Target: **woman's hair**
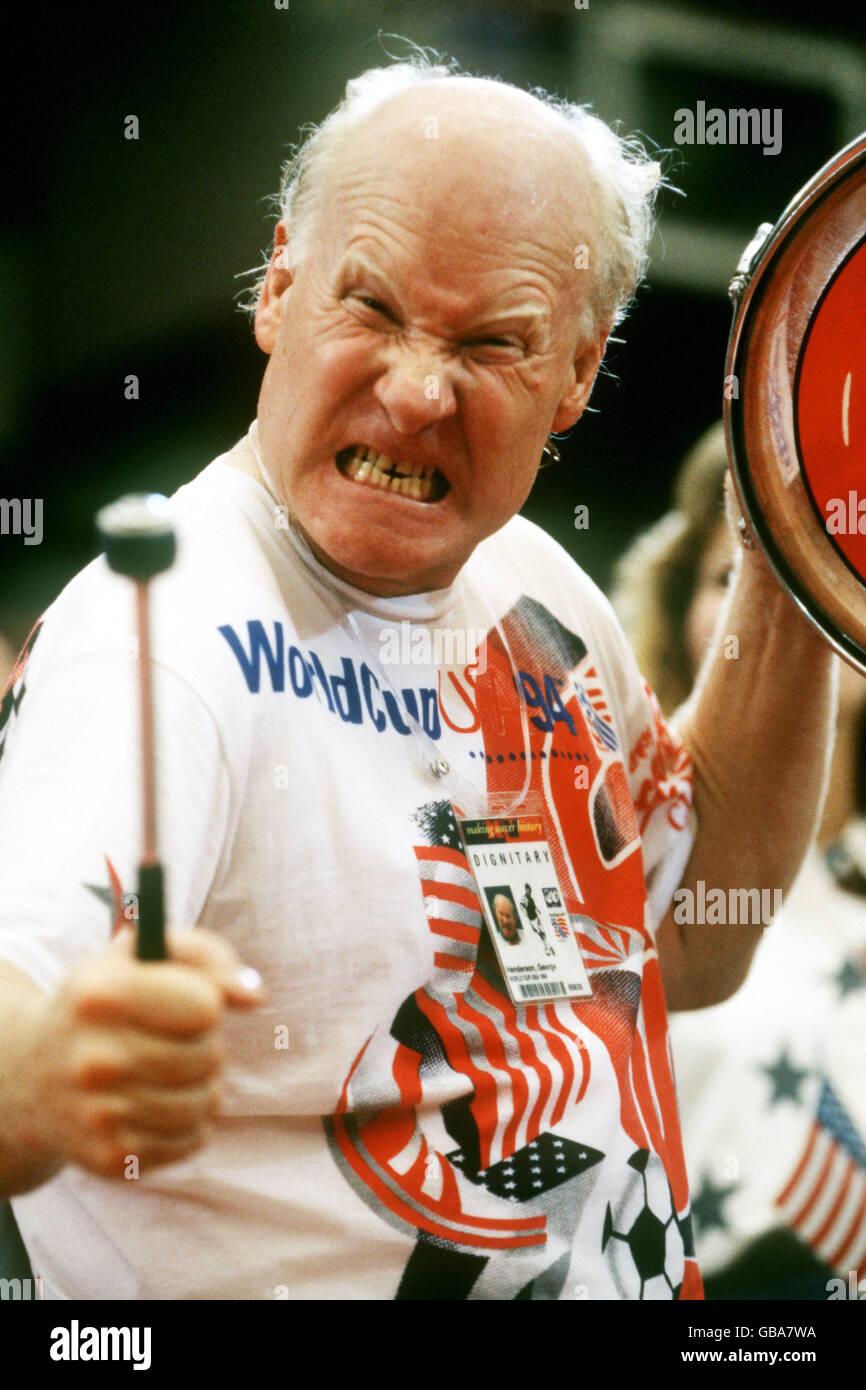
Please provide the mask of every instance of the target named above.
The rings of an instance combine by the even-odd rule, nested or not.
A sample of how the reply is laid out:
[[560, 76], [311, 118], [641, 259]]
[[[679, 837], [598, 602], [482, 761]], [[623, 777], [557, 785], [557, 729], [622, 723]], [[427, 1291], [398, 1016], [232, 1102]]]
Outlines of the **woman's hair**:
[[[562, 118], [586, 157], [599, 215], [601, 256], [593, 267], [593, 287], [589, 302], [590, 323], [583, 326], [587, 337], [602, 325], [608, 330], [622, 319], [645, 270], [656, 194], [664, 182], [660, 164], [649, 156], [638, 137], [622, 137], [588, 109], [533, 88], [530, 95]], [[408, 59], [369, 70], [348, 82], [342, 100], [320, 125], [305, 126], [302, 139], [283, 170], [279, 194], [275, 198], [280, 217], [291, 220], [291, 253], [296, 262], [305, 252], [324, 171], [337, 155], [345, 138], [360, 122], [389, 98], [426, 82], [464, 83], [470, 75], [461, 72], [455, 62], [434, 61], [424, 50], [413, 48]], [[241, 307], [254, 314], [268, 265], [267, 261], [250, 273], [259, 277]], [[514, 85], [487, 78], [483, 80], [503, 86]]]
[[[720, 420], [704, 433], [683, 460], [674, 485], [673, 508], [629, 547], [616, 566], [612, 601], [637, 658], [642, 673], [655, 692], [663, 710], [668, 716], [687, 699], [694, 683], [685, 629], [703, 558], [724, 515], [724, 477], [727, 465], [723, 428]], [[855, 800], [858, 813], [866, 816], [866, 706], [860, 717], [855, 778]]]
[[654, 690], [665, 713], [669, 714], [687, 698], [694, 682], [685, 635], [686, 619], [695, 591], [701, 561], [720, 522], [724, 522], [724, 482], [727, 460], [722, 423], [718, 421], [703, 434], [681, 464], [674, 489], [673, 508], [645, 533], [639, 535], [619, 561], [615, 571], [613, 602], [637, 658], [641, 671]]

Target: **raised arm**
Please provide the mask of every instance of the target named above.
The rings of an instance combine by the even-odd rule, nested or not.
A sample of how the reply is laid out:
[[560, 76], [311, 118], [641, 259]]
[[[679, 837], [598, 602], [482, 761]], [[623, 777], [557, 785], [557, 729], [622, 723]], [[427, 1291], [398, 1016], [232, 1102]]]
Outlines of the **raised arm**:
[[[758, 550], [741, 550], [731, 592], [694, 693], [675, 721], [693, 758], [698, 835], [681, 884], [701, 902], [712, 889], [746, 889], [789, 890], [815, 832], [829, 764], [835, 708], [835, 659], [830, 649], [784, 590]], [[656, 939], [669, 1008], [688, 1009], [717, 1003], [734, 993], [745, 977], [763, 927], [752, 925], [677, 924], [672, 906], [660, 926]]]

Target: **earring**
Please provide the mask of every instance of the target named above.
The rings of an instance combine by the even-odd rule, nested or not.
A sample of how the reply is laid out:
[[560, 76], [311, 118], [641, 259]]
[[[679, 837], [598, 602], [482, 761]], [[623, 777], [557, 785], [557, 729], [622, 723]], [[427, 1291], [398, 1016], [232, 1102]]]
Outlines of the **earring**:
[[552, 465], [561, 462], [561, 455], [551, 435], [543, 449], [542, 458], [539, 464], [539, 471]]

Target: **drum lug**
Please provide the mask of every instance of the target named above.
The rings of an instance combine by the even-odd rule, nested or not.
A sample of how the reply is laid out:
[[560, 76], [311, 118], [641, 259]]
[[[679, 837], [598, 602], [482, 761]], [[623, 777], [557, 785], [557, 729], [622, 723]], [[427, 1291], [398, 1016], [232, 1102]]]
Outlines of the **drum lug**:
[[749, 284], [754, 267], [767, 240], [773, 229], [773, 224], [762, 222], [744, 250], [737, 265], [736, 271], [730, 282], [728, 289], [728, 295], [732, 301], [737, 302]]

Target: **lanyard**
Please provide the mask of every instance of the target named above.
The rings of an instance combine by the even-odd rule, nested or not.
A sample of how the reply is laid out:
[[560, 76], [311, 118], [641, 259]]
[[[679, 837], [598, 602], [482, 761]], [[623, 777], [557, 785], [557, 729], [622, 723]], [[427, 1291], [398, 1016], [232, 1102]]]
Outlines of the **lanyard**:
[[[421, 753], [424, 769], [441, 784], [467, 817], [487, 814], [489, 807], [488, 797], [471, 780], [452, 766], [401, 698], [377, 654], [363, 636], [354, 612], [348, 608], [338, 626], [350, 635], [355, 644], [374, 667], [378, 677], [391, 692], [408, 724]], [[509, 643], [480, 578], [476, 577], [478, 591], [486, 607], [491, 625], [496, 631], [509, 662], [518, 698], [525, 757], [525, 772], [522, 787], [515, 797], [502, 797], [497, 812], [503, 815], [513, 814], [525, 803], [531, 780], [530, 738], [526, 700]], [[319, 565], [306, 539], [290, 513], [288, 519], [298, 551], [316, 588], [332, 608], [335, 594], [319, 571]], [[280, 506], [277, 491], [262, 458], [257, 439], [257, 421], [253, 421], [248, 437], [263, 480], [273, 500]]]

